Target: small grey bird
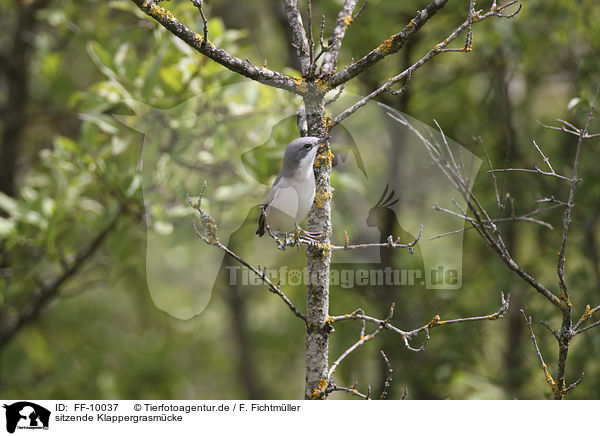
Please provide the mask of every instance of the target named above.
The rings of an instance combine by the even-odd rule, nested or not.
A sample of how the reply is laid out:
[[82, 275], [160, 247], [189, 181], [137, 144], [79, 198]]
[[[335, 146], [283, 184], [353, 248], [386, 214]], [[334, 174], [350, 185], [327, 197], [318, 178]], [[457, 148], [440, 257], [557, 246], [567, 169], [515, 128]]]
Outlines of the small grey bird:
[[313, 167], [319, 145], [327, 141], [329, 137], [324, 138], [310, 137], [303, 137], [294, 140], [288, 144], [284, 155], [282, 167], [271, 188], [262, 206], [265, 212], [259, 216], [257, 235], [262, 237], [265, 232], [267, 223], [272, 231], [284, 233], [293, 231], [296, 227], [307, 215], [314, 200], [315, 194], [315, 181]]

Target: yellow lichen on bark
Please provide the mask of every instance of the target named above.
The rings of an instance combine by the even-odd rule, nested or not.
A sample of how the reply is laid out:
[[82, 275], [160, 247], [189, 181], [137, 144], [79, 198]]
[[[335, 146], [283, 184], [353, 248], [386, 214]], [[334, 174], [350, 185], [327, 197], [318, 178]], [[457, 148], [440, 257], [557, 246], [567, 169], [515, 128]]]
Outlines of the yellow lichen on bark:
[[164, 20], [165, 18], [173, 21], [174, 17], [170, 11], [159, 6], [154, 3], [147, 1], [144, 2], [144, 7], [148, 8], [148, 13], [153, 17], [160, 21]]
[[321, 187], [317, 190], [317, 191], [315, 195], [314, 203], [317, 208], [322, 209], [328, 200], [332, 198], [332, 193], [329, 191], [327, 191]]
[[588, 319], [594, 314], [594, 310], [591, 309], [589, 304], [587, 305], [586, 305], [584, 313], [579, 320], [578, 323], [580, 323]]
[[315, 167], [319, 167], [323, 165], [324, 162], [327, 165], [331, 165], [334, 157], [334, 155], [329, 147], [325, 152], [318, 154], [315, 160]]
[[394, 38], [399, 34], [394, 34], [396, 35], [393, 35], [382, 43], [378, 48], [379, 51], [383, 53], [388, 53], [391, 49], [393, 42]]
[[422, 328], [430, 328], [435, 326], [439, 324], [440, 322], [440, 317], [439, 315], [435, 315], [433, 319], [427, 324]]
[[332, 247], [331, 244], [317, 242], [315, 245], [319, 249], [320, 253], [320, 257], [321, 261], [323, 261], [330, 255], [332, 251]]
[[324, 392], [328, 385], [327, 380], [323, 379], [325, 378], [320, 378], [318, 386], [317, 386], [309, 396], [310, 399], [325, 399], [325, 395]]
[[316, 85], [319, 92], [319, 93], [323, 94], [330, 89], [327, 83], [320, 79], [316, 79], [315, 84]]
[[307, 84], [305, 79], [294, 77], [293, 80], [296, 86], [296, 89], [301, 93], [306, 93], [307, 89]]

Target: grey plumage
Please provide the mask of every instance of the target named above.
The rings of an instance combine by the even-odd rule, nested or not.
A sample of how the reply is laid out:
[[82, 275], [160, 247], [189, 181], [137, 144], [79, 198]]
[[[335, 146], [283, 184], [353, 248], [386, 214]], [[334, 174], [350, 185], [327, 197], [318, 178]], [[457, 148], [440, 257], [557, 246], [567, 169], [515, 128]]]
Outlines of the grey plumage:
[[[293, 140], [287, 147], [284, 156], [281, 170], [274, 182], [263, 204], [268, 225], [271, 230], [281, 232], [291, 232], [307, 215], [315, 197], [315, 183], [313, 165], [319, 145], [328, 138], [323, 139], [315, 137], [304, 137]], [[265, 216], [261, 213], [259, 217], [257, 235], [263, 236], [266, 229]]]

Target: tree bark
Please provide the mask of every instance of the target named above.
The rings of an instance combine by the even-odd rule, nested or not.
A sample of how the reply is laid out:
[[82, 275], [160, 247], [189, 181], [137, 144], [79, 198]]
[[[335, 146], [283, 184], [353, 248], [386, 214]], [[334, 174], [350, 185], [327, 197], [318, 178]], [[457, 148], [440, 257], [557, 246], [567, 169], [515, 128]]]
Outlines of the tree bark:
[[[307, 272], [308, 276], [307, 297], [306, 375], [305, 384], [305, 399], [324, 399], [326, 395], [320, 395], [316, 392], [326, 389], [328, 376], [328, 349], [331, 327], [327, 322], [329, 306], [329, 277], [331, 254], [330, 242], [331, 232], [331, 210], [330, 206], [331, 192], [330, 182], [332, 155], [329, 144], [325, 143], [321, 147], [317, 156], [315, 164], [316, 193], [315, 200], [308, 217], [308, 231], [321, 233], [322, 237], [318, 246], [307, 247]], [[327, 133], [325, 114], [324, 96], [315, 91], [307, 93], [304, 98], [309, 136], [324, 137]]]
[[2, 109], [2, 141], [0, 145], [0, 191], [9, 196], [15, 196], [15, 180], [21, 139], [26, 123], [26, 108], [29, 95], [29, 62], [33, 46], [34, 27], [36, 23], [35, 16], [38, 10], [46, 6], [50, 0], [38, 0], [30, 2], [15, 2], [17, 11], [17, 18], [12, 37], [12, 42], [8, 51], [0, 56], [0, 77], [8, 89], [6, 100]]

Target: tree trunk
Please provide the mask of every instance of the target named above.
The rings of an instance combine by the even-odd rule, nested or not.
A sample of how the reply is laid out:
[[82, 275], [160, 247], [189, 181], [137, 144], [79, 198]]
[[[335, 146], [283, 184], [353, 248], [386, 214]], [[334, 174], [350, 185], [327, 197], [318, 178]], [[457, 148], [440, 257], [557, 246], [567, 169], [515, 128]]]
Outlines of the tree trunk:
[[16, 2], [17, 10], [17, 17], [10, 48], [0, 55], [4, 63], [0, 68], [0, 78], [8, 89], [4, 106], [1, 111], [2, 133], [0, 147], [0, 191], [9, 196], [15, 196], [16, 192], [15, 183], [18, 159], [21, 146], [20, 141], [27, 122], [25, 111], [29, 95], [29, 61], [34, 48], [33, 43], [34, 28], [36, 23], [35, 16], [36, 12], [48, 4], [50, 0], [38, 0], [30, 2]]
[[[307, 272], [308, 276], [307, 297], [307, 325], [305, 399], [324, 399], [325, 395], [319, 395], [318, 391], [322, 390], [327, 386], [328, 358], [329, 337], [331, 329], [327, 322], [329, 305], [329, 277], [331, 253], [330, 245], [331, 229], [331, 210], [330, 205], [331, 193], [330, 180], [332, 155], [328, 142], [321, 146], [315, 164], [316, 193], [315, 200], [308, 217], [308, 231], [313, 232], [318, 232], [322, 234], [320, 245], [307, 248]], [[315, 91], [306, 95], [304, 99], [308, 128], [309, 136], [324, 137], [327, 133], [325, 115], [324, 96]]]

